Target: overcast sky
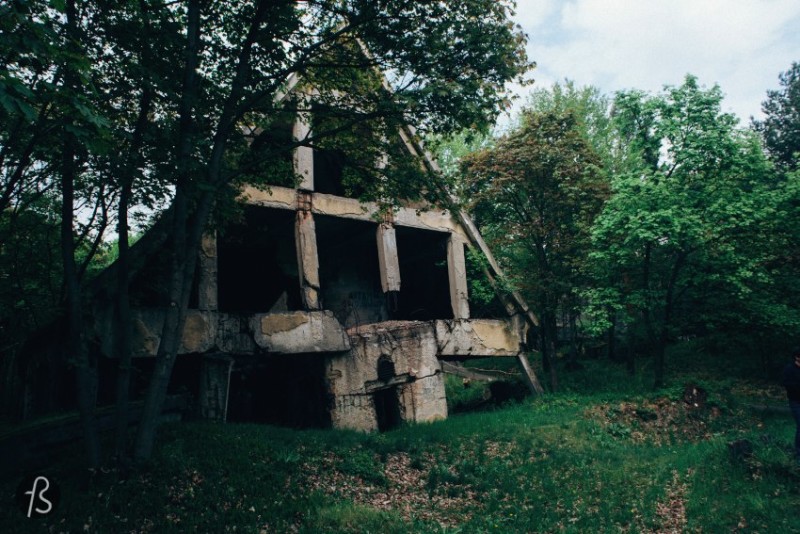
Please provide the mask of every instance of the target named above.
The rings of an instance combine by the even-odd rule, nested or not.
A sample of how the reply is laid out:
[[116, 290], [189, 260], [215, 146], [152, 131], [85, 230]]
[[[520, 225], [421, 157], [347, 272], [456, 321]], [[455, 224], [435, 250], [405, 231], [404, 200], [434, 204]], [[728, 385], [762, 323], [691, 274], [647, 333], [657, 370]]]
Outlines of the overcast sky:
[[722, 109], [736, 113], [744, 124], [748, 123], [751, 115], [761, 117], [760, 104], [765, 99], [767, 89], [778, 89], [778, 73], [788, 69], [793, 61], [800, 61], [800, 0], [518, 0], [516, 20], [529, 36], [528, 56], [539, 65], [532, 73], [536, 87], [548, 87], [554, 82], [568, 78], [580, 85], [594, 85], [606, 93], [633, 88], [656, 92], [666, 85], [679, 85], [687, 73], [696, 74], [701, 84], [710, 87], [717, 82], [726, 96]]

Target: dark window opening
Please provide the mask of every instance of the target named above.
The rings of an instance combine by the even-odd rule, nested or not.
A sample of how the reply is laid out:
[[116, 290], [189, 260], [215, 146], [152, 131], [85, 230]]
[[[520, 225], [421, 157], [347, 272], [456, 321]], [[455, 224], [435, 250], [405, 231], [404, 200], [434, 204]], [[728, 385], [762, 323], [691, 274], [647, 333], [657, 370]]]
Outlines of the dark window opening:
[[[191, 353], [189, 354], [180, 354], [176, 356], [167, 391], [168, 395], [179, 394], [188, 394], [195, 400], [199, 391], [203, 354]], [[155, 357], [142, 357], [132, 359], [131, 382], [131, 400], [143, 399], [149, 386], [155, 364]], [[114, 382], [110, 383], [108, 392], [109, 400], [115, 392], [113, 388]], [[109, 359], [112, 363], [116, 370], [117, 358]]]
[[347, 328], [354, 326], [384, 321], [389, 318], [386, 306], [386, 301], [381, 288], [376, 236], [377, 224], [325, 216], [315, 216], [319, 259], [321, 293], [323, 308], [332, 311], [338, 320]]
[[378, 379], [385, 382], [389, 380], [395, 376], [395, 368], [394, 363], [389, 357], [385, 356], [381, 356], [378, 361], [377, 366], [377, 373]]
[[329, 398], [326, 387], [324, 358], [317, 355], [282, 355], [276, 356], [236, 359], [231, 375], [227, 416], [227, 420], [233, 422], [255, 422], [297, 428], [327, 428], [331, 427]]
[[373, 394], [373, 399], [379, 432], [384, 432], [399, 427], [402, 421], [398, 393], [398, 387], [394, 386], [386, 389], [380, 390]]
[[336, 136], [324, 136], [315, 147], [313, 154], [314, 182], [314, 191], [321, 193], [358, 199], [366, 190], [358, 171], [373, 167], [375, 162], [375, 135], [366, 123], [350, 124], [352, 118], [350, 112], [316, 101], [312, 106], [312, 131], [319, 133], [338, 131]]
[[393, 318], [403, 320], [423, 320], [448, 319], [453, 317], [449, 291], [449, 281], [447, 265], [447, 243], [449, 234], [403, 227], [396, 227], [396, 235], [401, 282], [401, 286], [397, 301], [397, 311]]
[[342, 181], [344, 157], [337, 152], [320, 150], [314, 150], [313, 154], [314, 180], [314, 191], [316, 192], [341, 196], [345, 196], [345, 190]]
[[258, 184], [266, 183], [273, 185], [293, 187], [297, 184], [293, 168], [293, 160], [292, 156], [294, 143], [293, 128], [296, 116], [294, 112], [284, 112], [273, 119], [268, 126], [252, 130], [245, 133], [249, 149], [243, 152], [237, 162], [239, 171], [247, 183]]
[[239, 313], [260, 313], [293, 311], [303, 309], [300, 294], [294, 233], [295, 211], [253, 207], [246, 207], [243, 222], [230, 225], [218, 236], [218, 303], [220, 312]]
[[166, 249], [161, 252], [149, 256], [142, 267], [134, 276], [130, 288], [131, 307], [148, 307], [153, 308], [166, 307], [169, 303], [169, 270], [170, 254]]

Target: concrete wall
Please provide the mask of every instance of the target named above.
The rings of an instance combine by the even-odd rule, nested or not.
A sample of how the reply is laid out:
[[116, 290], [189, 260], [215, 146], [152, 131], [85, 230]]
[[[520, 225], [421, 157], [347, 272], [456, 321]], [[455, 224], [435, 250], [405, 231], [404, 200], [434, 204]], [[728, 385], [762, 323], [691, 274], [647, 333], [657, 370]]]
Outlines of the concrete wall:
[[[390, 322], [364, 326], [350, 331], [351, 351], [328, 359], [327, 375], [329, 391], [336, 400], [330, 416], [334, 428], [349, 428], [368, 431], [372, 431], [378, 428], [373, 394], [381, 389], [397, 388], [402, 419], [406, 421], [423, 422], [447, 418], [447, 408], [443, 377], [437, 355], [438, 347], [433, 324], [424, 322]], [[379, 380], [377, 369], [380, 357], [392, 359], [395, 371], [393, 378]]]

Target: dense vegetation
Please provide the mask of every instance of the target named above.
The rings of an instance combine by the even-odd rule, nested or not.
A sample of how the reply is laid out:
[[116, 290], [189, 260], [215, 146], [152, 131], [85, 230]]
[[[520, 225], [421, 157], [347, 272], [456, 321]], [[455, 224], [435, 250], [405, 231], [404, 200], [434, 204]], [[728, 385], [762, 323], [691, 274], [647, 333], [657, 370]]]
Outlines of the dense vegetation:
[[[580, 88], [571, 82], [536, 91], [516, 127], [500, 139], [462, 158], [460, 174], [452, 163], [450, 172], [460, 177], [459, 193], [507, 272], [509, 287], [521, 290], [539, 316], [538, 347], [547, 365], [559, 351], [571, 361], [582, 351], [581, 341], [603, 346], [610, 359], [626, 361], [632, 373], [640, 356], [653, 356], [654, 386], [664, 385], [665, 349], [680, 338], [701, 340], [712, 352], [727, 353], [737, 346], [739, 359], [755, 358], [766, 363], [777, 354], [782, 356], [800, 336], [800, 218], [800, 175], [796, 172], [799, 81], [796, 66], [780, 77], [785, 90], [770, 92], [763, 106], [768, 119], [743, 129], [733, 115], [723, 112], [721, 88], [703, 88], [695, 77], [687, 76], [683, 84], [653, 95], [633, 90], [606, 97], [594, 88]], [[469, 151], [463, 136], [443, 145], [443, 154]], [[557, 389], [559, 381], [553, 365], [549, 365], [551, 389]]]
[[[793, 430], [789, 415], [756, 410], [759, 405], [783, 406], [782, 390], [769, 382], [752, 379], [756, 368], [731, 365], [723, 378], [713, 356], [700, 357], [697, 345], [684, 344], [669, 351], [666, 388], [652, 392], [649, 367], [630, 377], [623, 366], [609, 366], [604, 360], [584, 361], [585, 369], [562, 375], [562, 393], [474, 413], [452, 415], [448, 420], [369, 435], [346, 431], [291, 430], [262, 425], [182, 423], [165, 428], [151, 464], [128, 476], [114, 469], [87, 474], [70, 450], [62, 451], [46, 473], [60, 484], [62, 499], [55, 515], [35, 522], [20, 521], [20, 511], [11, 506], [1, 508], [0, 527], [5, 532], [39, 531], [50, 526], [56, 531], [119, 532], [201, 531], [206, 532], [654, 532], [797, 532], [800, 526], [796, 505], [800, 496], [800, 471], [791, 461], [790, 441]], [[455, 379], [448, 386], [450, 402], [469, 404], [482, 387], [474, 381], [468, 389]], [[707, 399], [686, 399], [683, 389], [690, 384], [705, 388]], [[0, 486], [3, 496], [12, 496], [16, 479]], [[732, 451], [728, 444], [736, 442], [742, 447]]]

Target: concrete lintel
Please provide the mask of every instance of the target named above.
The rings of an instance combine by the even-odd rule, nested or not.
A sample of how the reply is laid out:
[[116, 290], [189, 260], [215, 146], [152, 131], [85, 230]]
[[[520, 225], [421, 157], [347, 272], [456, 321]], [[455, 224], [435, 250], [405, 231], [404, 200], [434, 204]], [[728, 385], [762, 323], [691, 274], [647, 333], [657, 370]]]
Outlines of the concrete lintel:
[[504, 320], [473, 319], [469, 320], [435, 320], [435, 331], [438, 350], [437, 357], [472, 357], [515, 356], [519, 353], [522, 347], [522, 341], [519, 336], [519, 331], [511, 321]]
[[250, 186], [245, 186], [239, 198], [241, 201], [247, 204], [279, 209], [295, 210], [297, 206], [296, 198], [297, 194], [295, 189], [291, 188], [276, 186], [271, 186], [266, 190], [257, 188]]
[[455, 235], [451, 235], [448, 241], [447, 248], [447, 258], [449, 285], [451, 304], [454, 319], [469, 319], [468, 291], [464, 250], [464, 243], [460, 237]]
[[[457, 233], [466, 239], [466, 232], [451, 215], [448, 211], [437, 208], [425, 210], [409, 207], [398, 207], [393, 214], [393, 225], [436, 231]], [[378, 219], [379, 208], [377, 204], [370, 202], [363, 203], [356, 199], [347, 198], [323, 193], [313, 193], [313, 213], [318, 214], [374, 222]]]
[[401, 286], [401, 282], [395, 230], [391, 224], [383, 223], [378, 226], [377, 233], [377, 239], [379, 266], [382, 291], [385, 293], [391, 291], [400, 291]]
[[306, 310], [320, 310], [319, 293], [320, 284], [319, 277], [319, 263], [314, 218], [310, 211], [301, 210], [296, 213], [295, 233], [298, 269], [299, 273], [301, 293]]
[[251, 327], [253, 331], [255, 340], [258, 346], [271, 352], [290, 354], [338, 352], [346, 351], [351, 348], [349, 339], [341, 325], [330, 311], [316, 311], [308, 312], [299, 311], [295, 312], [272, 314], [258, 314], [253, 317]]
[[399, 385], [409, 383], [416, 379], [409, 374], [406, 373], [394, 376], [385, 381], [377, 380], [368, 381], [364, 383], [364, 389], [366, 394], [370, 394], [385, 389]]

